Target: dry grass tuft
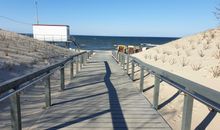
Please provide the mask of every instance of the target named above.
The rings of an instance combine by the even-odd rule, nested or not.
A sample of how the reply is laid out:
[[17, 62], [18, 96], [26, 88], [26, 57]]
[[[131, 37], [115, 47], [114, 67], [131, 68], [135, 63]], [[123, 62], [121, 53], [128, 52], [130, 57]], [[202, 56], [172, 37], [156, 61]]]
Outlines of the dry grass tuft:
[[184, 56], [180, 61], [181, 66], [184, 67], [188, 65], [189, 61], [190, 60], [187, 60]]
[[199, 50], [198, 53], [200, 57], [204, 57], [205, 55], [203, 50]]
[[180, 51], [177, 51], [176, 54], [178, 56], [182, 55], [181, 54]]
[[197, 71], [201, 69], [202, 67], [201, 63], [199, 64], [191, 64], [192, 70]]
[[214, 54], [214, 56], [216, 59], [220, 59], [220, 50], [217, 50]]
[[211, 72], [213, 77], [216, 78], [220, 76], [220, 66], [219, 65], [217, 66], [211, 67], [210, 73]]

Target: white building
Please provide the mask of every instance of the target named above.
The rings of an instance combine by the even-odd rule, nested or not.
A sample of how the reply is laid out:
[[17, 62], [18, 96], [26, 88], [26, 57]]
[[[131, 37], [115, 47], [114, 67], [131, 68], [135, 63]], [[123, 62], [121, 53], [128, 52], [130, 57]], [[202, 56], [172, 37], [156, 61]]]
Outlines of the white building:
[[69, 26], [67, 25], [59, 25], [43, 24], [33, 24], [33, 37], [36, 39], [49, 42], [68, 42], [70, 41], [70, 37]]

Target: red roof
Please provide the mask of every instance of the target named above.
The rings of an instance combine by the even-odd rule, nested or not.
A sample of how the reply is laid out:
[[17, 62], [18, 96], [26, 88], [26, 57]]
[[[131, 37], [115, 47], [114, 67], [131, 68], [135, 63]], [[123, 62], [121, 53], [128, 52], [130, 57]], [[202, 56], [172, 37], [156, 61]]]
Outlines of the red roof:
[[69, 27], [69, 25], [64, 25], [58, 24], [60, 25], [56, 24], [33, 24], [33, 26], [65, 26]]

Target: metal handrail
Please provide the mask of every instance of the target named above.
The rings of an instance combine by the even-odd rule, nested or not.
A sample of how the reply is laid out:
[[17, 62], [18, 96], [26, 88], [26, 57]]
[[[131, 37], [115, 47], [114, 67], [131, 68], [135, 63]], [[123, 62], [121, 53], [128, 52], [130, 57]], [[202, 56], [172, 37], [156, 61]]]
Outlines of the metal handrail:
[[29, 74], [24, 75], [19, 77], [8, 80], [2, 83], [0, 83], [0, 94], [4, 93], [10, 90], [11, 89], [17, 89], [15, 88], [22, 84], [28, 81], [32, 80], [32, 79], [42, 75], [43, 74], [47, 72], [63, 65], [74, 58], [75, 57], [83, 54], [86, 53], [85, 51], [80, 53], [75, 54], [64, 60], [55, 64], [44, 68], [40, 70], [35, 71]]
[[73, 55], [62, 61], [55, 64], [33, 72], [4, 82], [0, 84], [0, 102], [8, 98], [10, 98], [12, 128], [13, 129], [18, 130], [22, 129], [21, 120], [20, 100], [20, 96], [19, 92], [20, 92], [29, 87], [34, 85], [35, 84], [40, 81], [45, 80], [45, 99], [46, 107], [50, 107], [51, 105], [51, 98], [50, 81], [50, 77], [55, 71], [60, 70], [60, 77], [61, 82], [60, 87], [63, 92], [65, 85], [64, 69], [67, 64], [71, 64], [70, 69], [70, 76], [72, 80], [73, 78], [73, 73], [74, 67], [73, 62], [76, 62], [76, 75], [78, 72], [79, 66], [79, 64], [81, 69], [83, 64], [84, 66], [85, 64], [87, 59], [92, 55], [93, 51], [89, 51], [89, 52], [84, 51]]
[[[131, 59], [132, 63], [132, 70], [131, 75], [132, 81], [134, 78], [134, 68], [136, 63], [141, 69], [140, 80], [140, 92], [143, 92], [143, 88], [144, 78], [143, 74], [144, 70], [146, 70], [155, 76], [154, 92], [153, 105], [157, 110], [158, 108], [159, 92], [160, 79], [161, 80], [167, 83], [181, 91], [185, 93], [184, 102], [183, 112], [182, 129], [183, 130], [187, 129], [187, 130], [191, 128], [192, 106], [193, 108], [193, 99], [195, 99], [211, 108], [216, 111], [220, 113], [220, 92], [199, 84], [190, 80], [174, 74], [164, 70], [151, 65], [144, 62], [135, 57], [119, 52], [118, 53], [114, 51], [113, 50], [112, 54], [114, 58], [120, 62], [124, 69], [125, 64], [127, 64], [127, 73], [129, 68], [129, 63]], [[127, 59], [127, 63], [125, 63], [125, 59]]]

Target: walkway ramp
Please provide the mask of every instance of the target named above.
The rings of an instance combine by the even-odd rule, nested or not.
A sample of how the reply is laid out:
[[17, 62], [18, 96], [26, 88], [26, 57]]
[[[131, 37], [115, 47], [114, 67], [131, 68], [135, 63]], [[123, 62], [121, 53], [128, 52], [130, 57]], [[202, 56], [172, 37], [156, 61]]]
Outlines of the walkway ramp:
[[102, 52], [100, 51], [95, 54], [71, 82], [71, 83], [67, 85], [61, 95], [57, 98], [52, 100], [53, 105], [48, 109], [44, 113], [35, 124], [31, 129], [46, 129], [50, 130], [54, 129], [77, 130], [133, 130], [137, 129], [150, 130], [150, 129], [155, 130], [168, 130], [172, 129], [169, 126], [155, 109], [153, 109], [151, 105], [145, 98], [142, 94], [138, 92], [137, 88], [135, 87], [130, 79], [126, 74], [114, 60], [111, 56], [111, 52], [104, 51]]

